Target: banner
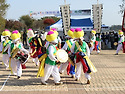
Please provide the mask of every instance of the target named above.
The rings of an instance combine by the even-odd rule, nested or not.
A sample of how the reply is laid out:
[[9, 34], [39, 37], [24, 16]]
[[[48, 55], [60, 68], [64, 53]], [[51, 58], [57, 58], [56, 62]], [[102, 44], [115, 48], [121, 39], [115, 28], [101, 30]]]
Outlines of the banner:
[[78, 15], [76, 16], [83, 15], [91, 15], [91, 9], [87, 9], [85, 10], [72, 10], [70, 11], [71, 15]]
[[[30, 17], [39, 15], [43, 16], [48, 15], [61, 16], [61, 12], [59, 11], [49, 11], [41, 12], [43, 11], [37, 12], [30, 11], [30, 16], [32, 16]], [[70, 15], [72, 16], [76, 15], [75, 16], [85, 15], [89, 16], [87, 15], [91, 15], [91, 9], [88, 9], [84, 10], [72, 10], [70, 11]]]

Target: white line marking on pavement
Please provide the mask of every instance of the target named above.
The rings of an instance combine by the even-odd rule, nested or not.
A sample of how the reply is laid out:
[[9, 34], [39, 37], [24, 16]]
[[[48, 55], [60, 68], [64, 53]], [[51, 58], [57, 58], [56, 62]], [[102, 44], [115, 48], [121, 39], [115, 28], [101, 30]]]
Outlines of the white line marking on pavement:
[[11, 73], [10, 73], [4, 83], [0, 90], [1, 92], [4, 87], [7, 81], [10, 77]]

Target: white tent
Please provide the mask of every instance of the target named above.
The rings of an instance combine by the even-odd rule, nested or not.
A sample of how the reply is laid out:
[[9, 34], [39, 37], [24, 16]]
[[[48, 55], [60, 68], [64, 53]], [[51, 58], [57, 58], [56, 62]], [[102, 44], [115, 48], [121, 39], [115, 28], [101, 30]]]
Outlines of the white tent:
[[59, 20], [59, 21], [54, 24], [48, 27], [52, 28], [56, 28], [58, 32], [59, 31], [63, 31], [62, 24], [62, 19]]

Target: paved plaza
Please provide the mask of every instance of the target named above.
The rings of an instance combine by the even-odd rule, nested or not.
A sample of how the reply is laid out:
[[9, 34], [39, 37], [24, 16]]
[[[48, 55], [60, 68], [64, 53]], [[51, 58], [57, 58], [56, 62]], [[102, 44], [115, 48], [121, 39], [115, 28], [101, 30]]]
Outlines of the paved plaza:
[[96, 52], [93, 52], [90, 58], [92, 62], [95, 66], [97, 69], [97, 73], [91, 73], [91, 81], [90, 85], [86, 84], [86, 80], [84, 76], [83, 71], [80, 80], [81, 81], [75, 81], [75, 78], [71, 78], [71, 76], [66, 74], [66, 72], [63, 74], [61, 74], [61, 80], [64, 84], [63, 85], [55, 86], [52, 76], [47, 82], [50, 84], [48, 85], [41, 85], [41, 81], [39, 76], [39, 78], [36, 77], [38, 69], [38, 66], [35, 66], [35, 65], [30, 58], [29, 62], [26, 64], [27, 68], [25, 69], [23, 69], [23, 73], [22, 77], [18, 80], [15, 76], [11, 74], [10, 70], [5, 70], [5, 66], [2, 63], [2, 54], [0, 54], [0, 94], [42, 94], [84, 94], [125, 94], [125, 54], [123, 54], [121, 50], [119, 53], [119, 55], [113, 55], [115, 54], [115, 50], [102, 50], [100, 54], [96, 54]]

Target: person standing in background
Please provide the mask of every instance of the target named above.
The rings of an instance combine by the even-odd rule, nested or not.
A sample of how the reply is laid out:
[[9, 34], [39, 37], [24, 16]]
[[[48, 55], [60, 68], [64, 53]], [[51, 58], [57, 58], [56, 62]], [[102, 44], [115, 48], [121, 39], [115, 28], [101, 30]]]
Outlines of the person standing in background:
[[23, 46], [27, 46], [27, 35], [25, 30], [23, 33]]
[[110, 32], [110, 39], [111, 45], [111, 49], [114, 49], [114, 32]]

